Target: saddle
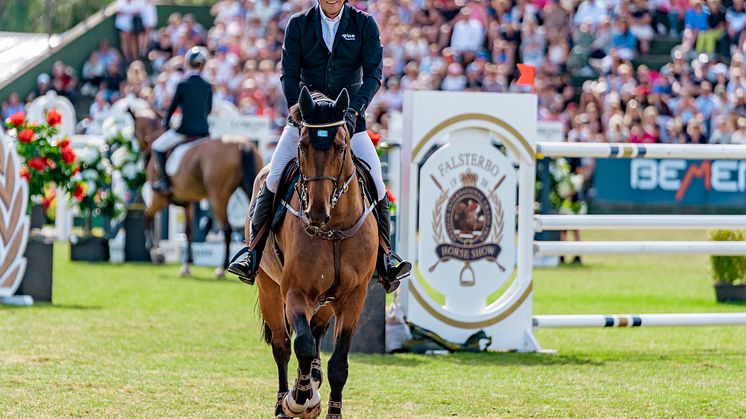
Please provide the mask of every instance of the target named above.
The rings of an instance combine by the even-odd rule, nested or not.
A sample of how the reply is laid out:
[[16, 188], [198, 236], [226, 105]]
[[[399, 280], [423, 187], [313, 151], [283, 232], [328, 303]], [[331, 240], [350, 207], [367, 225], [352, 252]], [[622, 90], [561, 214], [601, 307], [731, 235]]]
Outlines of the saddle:
[[[295, 186], [299, 180], [301, 175], [299, 163], [297, 157], [287, 164], [283, 171], [273, 205], [273, 210], [274, 214], [271, 225], [271, 231], [274, 233], [278, 232], [287, 212], [287, 208], [281, 202], [291, 202], [293, 196], [297, 191]], [[366, 199], [370, 202], [376, 202], [377, 192], [375, 185], [370, 175], [370, 167], [362, 160], [353, 155], [353, 160], [358, 180], [360, 180], [362, 192]], [[281, 265], [284, 265], [284, 256], [281, 250], [274, 241], [273, 250]], [[253, 217], [255, 206], [255, 201], [250, 210], [250, 215]], [[376, 221], [379, 215], [376, 212]], [[378, 210], [374, 208], [374, 213]]]
[[[281, 226], [287, 210], [281, 201], [290, 202], [296, 191], [295, 187], [301, 175], [299, 163], [297, 158], [288, 163], [283, 171], [273, 205], [274, 216], [272, 221], [271, 230], [276, 233]], [[375, 185], [370, 175], [370, 167], [362, 160], [353, 155], [353, 161], [357, 175], [358, 180], [361, 180], [361, 186], [364, 196], [371, 202], [376, 202], [377, 192]], [[253, 207], [251, 213], [253, 214]]]
[[210, 136], [188, 136], [179, 144], [166, 152], [166, 175], [170, 177], [176, 174], [183, 158], [192, 148], [210, 140]]

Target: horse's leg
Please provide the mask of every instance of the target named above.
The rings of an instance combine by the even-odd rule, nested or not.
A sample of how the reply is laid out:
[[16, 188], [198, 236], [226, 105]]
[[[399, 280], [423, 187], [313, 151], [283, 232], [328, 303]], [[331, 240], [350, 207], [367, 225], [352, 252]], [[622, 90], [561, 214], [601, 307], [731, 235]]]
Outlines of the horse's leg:
[[333, 312], [332, 307], [328, 305], [321, 308], [313, 317], [311, 321], [311, 329], [316, 345], [316, 352], [311, 371], [313, 387], [317, 392], [323, 381], [323, 371], [321, 366], [320, 353], [320, 346], [323, 337], [328, 328]]
[[342, 392], [348, 377], [348, 356], [352, 340], [367, 292], [367, 282], [352, 292], [338, 304], [333, 303], [334, 311], [336, 315], [335, 332], [335, 345], [333, 353], [328, 363], [328, 380], [331, 389], [328, 408], [327, 419], [340, 419], [342, 411]]
[[223, 232], [224, 236], [224, 256], [222, 266], [217, 268], [215, 272], [215, 278], [225, 278], [225, 273], [230, 261], [230, 248], [232, 229], [228, 221], [227, 208], [229, 197], [221, 196], [221, 193], [216, 192], [214, 193], [210, 193], [210, 199], [213, 209], [213, 213]]
[[165, 259], [156, 239], [155, 225], [154, 221], [156, 215], [164, 209], [168, 204], [168, 200], [163, 196], [154, 193], [150, 204], [146, 209], [144, 215], [146, 242], [146, 247], [150, 254], [152, 263], [157, 264], [161, 264], [165, 262]]
[[190, 268], [193, 263], [193, 253], [192, 244], [194, 237], [194, 206], [199, 204], [188, 204], [184, 206], [185, 220], [185, 231], [187, 239], [186, 258], [185, 262], [182, 267], [180, 273], [181, 277], [187, 277], [191, 276]]
[[283, 409], [286, 414], [292, 417], [311, 418], [317, 418], [320, 412], [320, 396], [318, 391], [314, 391], [311, 379], [312, 364], [316, 356], [316, 346], [314, 337], [308, 320], [312, 315], [314, 308], [303, 293], [295, 289], [291, 289], [287, 292], [286, 303], [286, 316], [296, 333], [293, 346], [298, 363], [298, 374], [293, 387], [283, 401]]
[[271, 344], [273, 354], [278, 370], [278, 390], [274, 413], [276, 418], [288, 417], [284, 414], [282, 407], [282, 400], [288, 392], [288, 364], [291, 354], [291, 345], [285, 318], [285, 313], [282, 307], [281, 291], [279, 285], [272, 280], [264, 271], [260, 269], [256, 282], [259, 294], [259, 303], [264, 323], [264, 339]]

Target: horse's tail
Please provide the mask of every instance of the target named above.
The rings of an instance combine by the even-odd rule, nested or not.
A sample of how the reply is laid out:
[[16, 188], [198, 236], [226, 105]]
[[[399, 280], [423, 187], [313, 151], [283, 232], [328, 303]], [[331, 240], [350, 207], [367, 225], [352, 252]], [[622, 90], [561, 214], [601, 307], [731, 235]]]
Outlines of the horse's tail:
[[251, 145], [242, 145], [241, 150], [242, 160], [241, 158], [242, 177], [240, 186], [247, 196], [251, 199], [253, 190], [253, 184], [260, 169], [259, 164], [259, 157], [255, 147]]

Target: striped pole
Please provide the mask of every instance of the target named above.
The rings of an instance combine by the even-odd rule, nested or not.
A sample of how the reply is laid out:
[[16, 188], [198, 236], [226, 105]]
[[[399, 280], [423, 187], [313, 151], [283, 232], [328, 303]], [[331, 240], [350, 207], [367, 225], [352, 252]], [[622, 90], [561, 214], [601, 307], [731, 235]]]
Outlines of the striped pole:
[[684, 145], [674, 144], [650, 144], [614, 143], [573, 143], [551, 142], [539, 142], [536, 146], [537, 157], [568, 157], [617, 158], [680, 159], [715, 159], [746, 160], [746, 145], [740, 145], [688, 144]]
[[543, 256], [554, 256], [570, 254], [689, 254], [719, 255], [723, 256], [746, 255], [746, 241], [610, 241], [590, 241], [578, 242], [556, 241], [534, 241], [534, 253]]
[[734, 215], [535, 215], [534, 220], [534, 228], [535, 232], [558, 230], [592, 230], [601, 229], [605, 230], [614, 229], [654, 229], [658, 230], [667, 229], [707, 229], [714, 228], [737, 229], [746, 228], [746, 216]]
[[679, 314], [654, 314], [624, 315], [539, 315], [533, 316], [533, 328], [578, 328], [601, 327], [642, 327], [705, 326], [746, 325], [746, 313], [681, 313]]

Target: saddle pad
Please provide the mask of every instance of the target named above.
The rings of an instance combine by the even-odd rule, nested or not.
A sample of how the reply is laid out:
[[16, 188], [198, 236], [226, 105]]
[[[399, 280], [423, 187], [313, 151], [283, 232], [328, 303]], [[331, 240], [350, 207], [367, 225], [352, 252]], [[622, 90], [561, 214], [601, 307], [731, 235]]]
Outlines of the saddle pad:
[[178, 146], [171, 152], [167, 160], [166, 165], [166, 172], [169, 177], [174, 176], [178, 173], [178, 170], [185, 155], [193, 148], [211, 139], [209, 137], [205, 137], [198, 140], [189, 142]]

